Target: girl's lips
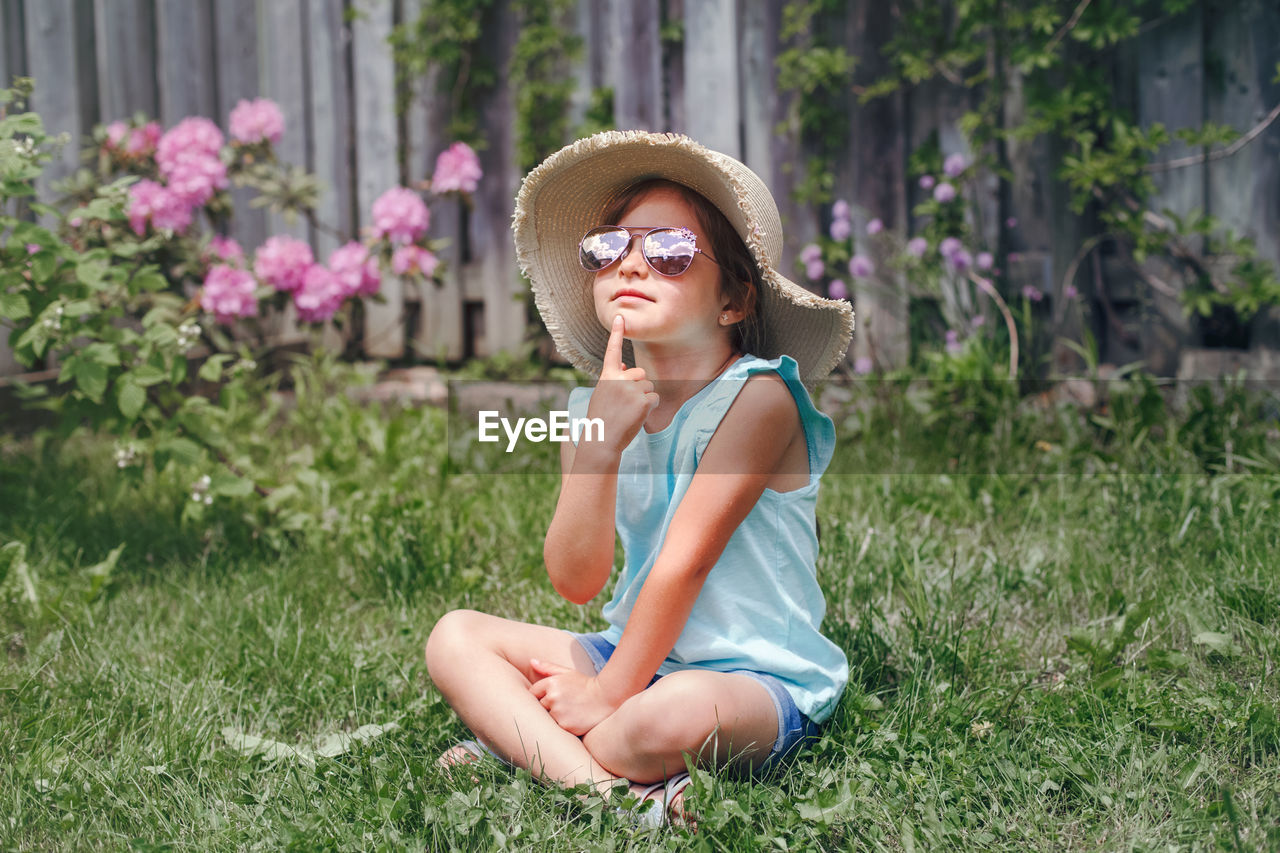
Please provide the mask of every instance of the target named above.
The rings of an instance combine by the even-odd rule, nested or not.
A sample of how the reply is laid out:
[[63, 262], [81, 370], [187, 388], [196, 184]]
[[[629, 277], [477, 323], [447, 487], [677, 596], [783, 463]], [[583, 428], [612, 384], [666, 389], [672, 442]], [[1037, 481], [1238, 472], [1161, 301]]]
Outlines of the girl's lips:
[[628, 289], [624, 288], [616, 292], [613, 296], [611, 301], [616, 301], [625, 297], [630, 297], [652, 302], [654, 300], [638, 290]]

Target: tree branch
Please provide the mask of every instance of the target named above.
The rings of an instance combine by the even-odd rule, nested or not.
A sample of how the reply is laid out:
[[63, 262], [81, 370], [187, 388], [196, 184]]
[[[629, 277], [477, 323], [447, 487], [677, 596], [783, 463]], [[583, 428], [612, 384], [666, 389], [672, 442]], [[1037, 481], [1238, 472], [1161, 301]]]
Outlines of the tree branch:
[[1144, 166], [1144, 172], [1158, 172], [1187, 167], [1232, 156], [1237, 153], [1264, 131], [1280, 116], [1280, 104], [1277, 104], [1263, 120], [1244, 135], [1225, 148], [1212, 152], [1208, 152], [1163, 162], [1149, 163]]

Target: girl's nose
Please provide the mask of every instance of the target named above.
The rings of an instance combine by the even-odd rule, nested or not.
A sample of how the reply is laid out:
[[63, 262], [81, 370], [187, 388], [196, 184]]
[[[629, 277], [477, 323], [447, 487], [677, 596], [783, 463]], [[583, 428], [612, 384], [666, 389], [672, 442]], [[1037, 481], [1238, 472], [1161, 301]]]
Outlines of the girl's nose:
[[642, 275], [647, 274], [647, 266], [644, 260], [642, 246], [635, 243], [637, 239], [643, 240], [643, 234], [632, 235], [627, 254], [620, 261], [619, 273], [626, 275]]

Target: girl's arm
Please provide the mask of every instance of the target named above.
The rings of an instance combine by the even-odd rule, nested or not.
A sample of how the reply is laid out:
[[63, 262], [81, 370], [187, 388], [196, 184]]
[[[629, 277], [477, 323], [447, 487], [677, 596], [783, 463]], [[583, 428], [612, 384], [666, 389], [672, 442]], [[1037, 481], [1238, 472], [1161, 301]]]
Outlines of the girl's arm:
[[685, 625], [705, 579], [737, 527], [750, 512], [794, 441], [805, 441], [797, 407], [784, 382], [775, 375], [759, 375], [748, 380], [706, 448], [699, 467], [674, 516], [657, 559], [643, 585], [613, 656], [596, 677], [542, 667], [544, 677], [530, 688], [561, 726], [576, 734], [583, 735], [630, 697], [644, 689], [673, 647]]
[[544, 542], [544, 562], [553, 585], [564, 598], [579, 604], [589, 601], [603, 588], [613, 567], [617, 476], [622, 451], [631, 442], [659, 400], [642, 368], [627, 368], [621, 359], [625, 328], [622, 316], [615, 316], [604, 356], [600, 379], [592, 395], [587, 415], [604, 421], [602, 441], [584, 441], [578, 448], [567, 442], [562, 444], [562, 486], [555, 513]]

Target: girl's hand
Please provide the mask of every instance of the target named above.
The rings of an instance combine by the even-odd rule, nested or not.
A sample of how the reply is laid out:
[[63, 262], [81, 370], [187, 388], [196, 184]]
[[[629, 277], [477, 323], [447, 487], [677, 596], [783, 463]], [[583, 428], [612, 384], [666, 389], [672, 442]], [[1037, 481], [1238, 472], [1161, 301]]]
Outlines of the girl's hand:
[[600, 417], [605, 423], [604, 442], [607, 447], [619, 453], [628, 446], [659, 401], [652, 382], [648, 380], [642, 367], [627, 368], [622, 360], [624, 333], [624, 320], [621, 314], [615, 315], [603, 360], [600, 377], [588, 407], [588, 417]]
[[617, 706], [606, 698], [596, 678], [587, 676], [579, 671], [552, 663], [531, 659], [530, 667], [540, 678], [531, 684], [529, 689], [560, 727], [574, 735], [581, 737], [614, 712]]

